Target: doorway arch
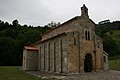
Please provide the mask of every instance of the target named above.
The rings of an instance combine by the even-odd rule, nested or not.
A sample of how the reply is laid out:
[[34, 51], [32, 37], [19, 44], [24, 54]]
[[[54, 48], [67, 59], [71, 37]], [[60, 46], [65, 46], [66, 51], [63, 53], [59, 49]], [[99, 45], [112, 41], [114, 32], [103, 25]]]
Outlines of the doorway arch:
[[91, 54], [87, 54], [85, 55], [84, 66], [84, 71], [87, 72], [91, 72], [93, 68], [92, 55]]

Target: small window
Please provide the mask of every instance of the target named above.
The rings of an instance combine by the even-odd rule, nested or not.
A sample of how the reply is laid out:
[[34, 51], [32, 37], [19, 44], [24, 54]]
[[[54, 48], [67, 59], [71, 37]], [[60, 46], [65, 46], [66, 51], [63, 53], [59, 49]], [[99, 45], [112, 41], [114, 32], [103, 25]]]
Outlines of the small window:
[[85, 31], [85, 38], [87, 41], [87, 31]]
[[106, 63], [106, 57], [104, 55], [103, 59], [104, 57], [104, 63]]
[[88, 39], [90, 42], [90, 32], [88, 30]]
[[85, 33], [85, 39], [90, 41], [90, 32], [86, 30]]
[[74, 45], [76, 45], [76, 39], [74, 37]]

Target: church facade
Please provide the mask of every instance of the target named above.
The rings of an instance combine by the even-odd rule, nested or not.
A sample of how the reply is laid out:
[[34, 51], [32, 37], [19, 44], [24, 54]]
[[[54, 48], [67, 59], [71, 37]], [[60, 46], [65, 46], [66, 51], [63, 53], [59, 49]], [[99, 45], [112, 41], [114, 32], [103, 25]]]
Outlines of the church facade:
[[88, 9], [84, 4], [82, 8], [81, 6], [81, 16], [77, 16], [65, 22], [57, 27], [46, 32], [41, 35], [42, 36], [42, 40], [37, 41], [31, 45], [29, 46], [25, 46], [23, 52], [23, 62], [22, 69], [25, 70], [37, 70], [42, 72], [55, 73], [59, 73], [57, 74], [63, 73], [67, 73], [65, 74], [72, 73], [78, 73], [98, 71], [103, 70], [107, 70], [109, 69], [108, 64], [108, 55], [103, 49], [103, 40], [95, 34], [95, 24], [89, 17], [88, 13]]

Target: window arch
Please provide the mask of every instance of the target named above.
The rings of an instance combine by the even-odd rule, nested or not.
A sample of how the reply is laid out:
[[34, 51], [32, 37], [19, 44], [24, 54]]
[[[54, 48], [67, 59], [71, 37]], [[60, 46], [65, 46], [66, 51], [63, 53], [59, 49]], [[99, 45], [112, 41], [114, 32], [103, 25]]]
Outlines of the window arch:
[[88, 30], [88, 39], [90, 42], [90, 32]]
[[90, 31], [87, 31], [86, 29], [85, 34], [85, 39], [90, 41]]
[[85, 32], [85, 38], [87, 41], [87, 29]]

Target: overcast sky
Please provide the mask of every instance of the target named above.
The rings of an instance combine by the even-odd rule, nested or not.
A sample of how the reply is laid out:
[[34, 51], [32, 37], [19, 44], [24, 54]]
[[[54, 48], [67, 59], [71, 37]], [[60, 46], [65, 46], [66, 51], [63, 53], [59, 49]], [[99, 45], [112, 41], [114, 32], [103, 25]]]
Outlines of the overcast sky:
[[64, 22], [76, 16], [80, 16], [81, 10], [80, 12], [80, 7], [84, 4], [88, 7], [89, 11], [89, 15], [92, 20], [96, 23], [103, 20], [110, 19], [111, 21], [120, 20], [120, 0], [0, 0], [0, 20], [7, 21], [11, 23], [13, 20], [18, 19], [20, 23], [21, 24], [23, 25], [24, 24], [37, 26], [42, 25], [42, 26], [52, 21], [59, 22], [63, 23]]

